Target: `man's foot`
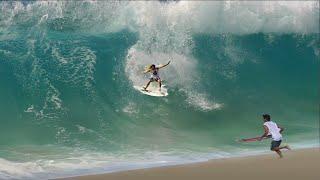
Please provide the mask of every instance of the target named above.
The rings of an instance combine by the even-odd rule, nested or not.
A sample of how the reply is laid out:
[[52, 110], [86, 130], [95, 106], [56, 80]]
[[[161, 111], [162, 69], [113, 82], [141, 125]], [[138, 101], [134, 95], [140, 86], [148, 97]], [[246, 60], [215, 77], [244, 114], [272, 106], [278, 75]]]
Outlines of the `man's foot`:
[[147, 91], [148, 91], [147, 88], [148, 87], [142, 87], [142, 90]]

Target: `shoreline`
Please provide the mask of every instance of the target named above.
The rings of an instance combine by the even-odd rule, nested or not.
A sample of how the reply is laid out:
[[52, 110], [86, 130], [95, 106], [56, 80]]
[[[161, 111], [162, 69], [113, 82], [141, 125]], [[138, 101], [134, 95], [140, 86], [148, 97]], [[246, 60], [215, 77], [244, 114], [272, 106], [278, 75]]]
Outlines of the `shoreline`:
[[[320, 177], [320, 171], [316, 170], [320, 165], [320, 150], [318, 146], [314, 148], [307, 148], [288, 151], [284, 151], [284, 159], [279, 159], [275, 153], [272, 153], [256, 155], [215, 159], [202, 162], [197, 162], [184, 164], [163, 166], [113, 172], [108, 173], [58, 178], [55, 180], [85, 180], [90, 179], [94, 180], [111, 179], [131, 180], [168, 179], [177, 179], [179, 178], [187, 180], [196, 179], [213, 179], [217, 178], [226, 179], [235, 179], [239, 177], [249, 179], [266, 179], [283, 177], [281, 179], [300, 179], [304, 178], [304, 180], [311, 179], [318, 179], [315, 177]], [[289, 175], [292, 170], [294, 176]]]

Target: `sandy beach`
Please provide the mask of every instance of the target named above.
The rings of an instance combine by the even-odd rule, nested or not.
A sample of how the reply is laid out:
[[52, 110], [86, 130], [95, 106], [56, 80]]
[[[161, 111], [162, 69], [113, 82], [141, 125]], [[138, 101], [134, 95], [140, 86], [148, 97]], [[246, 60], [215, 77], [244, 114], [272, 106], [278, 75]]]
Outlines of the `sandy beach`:
[[178, 179], [189, 180], [210, 180], [214, 179], [227, 180], [241, 179], [266, 180], [274, 179], [291, 180], [315, 180], [320, 178], [320, 148], [313, 148], [311, 149], [296, 150], [288, 151], [284, 151], [284, 158], [279, 159], [276, 154], [259, 155], [255, 156], [221, 159], [211, 160], [206, 162], [172, 166], [135, 170], [103, 174], [64, 178], [64, 180], [174, 180]]

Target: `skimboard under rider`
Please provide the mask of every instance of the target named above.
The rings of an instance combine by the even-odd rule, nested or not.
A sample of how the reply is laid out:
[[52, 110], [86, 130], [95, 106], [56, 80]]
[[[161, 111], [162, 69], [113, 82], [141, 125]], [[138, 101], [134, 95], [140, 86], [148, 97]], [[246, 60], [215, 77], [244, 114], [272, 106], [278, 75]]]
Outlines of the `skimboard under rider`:
[[280, 146], [280, 145], [282, 141], [282, 135], [281, 133], [283, 132], [284, 128], [278, 126], [275, 122], [271, 121], [271, 116], [268, 114], [264, 114], [262, 115], [264, 123], [263, 125], [264, 129], [264, 134], [257, 140], [261, 141], [261, 140], [269, 135], [271, 135], [272, 139], [270, 150], [273, 151], [275, 151], [280, 157], [281, 159], [283, 156], [281, 150], [282, 149], [286, 149], [290, 150], [290, 148], [288, 145], [284, 146]]
[[161, 86], [162, 84], [161, 79], [159, 75], [159, 69], [163, 68], [164, 67], [165, 67], [170, 64], [171, 61], [170, 60], [167, 64], [163, 65], [155, 66], [157, 65], [153, 64], [147, 67], [145, 71], [142, 73], [149, 73], [150, 71], [151, 75], [151, 76], [147, 84], [143, 88], [143, 90], [147, 91], [147, 89], [151, 82], [158, 82], [159, 86], [159, 91], [161, 91]]

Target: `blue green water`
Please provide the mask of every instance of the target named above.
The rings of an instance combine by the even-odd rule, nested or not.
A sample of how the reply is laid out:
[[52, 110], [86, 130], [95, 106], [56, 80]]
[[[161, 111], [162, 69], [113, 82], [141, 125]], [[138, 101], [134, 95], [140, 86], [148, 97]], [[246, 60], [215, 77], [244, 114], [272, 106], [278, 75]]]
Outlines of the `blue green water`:
[[[238, 144], [237, 139], [262, 135], [262, 113], [269, 113], [274, 121], [285, 128], [284, 141], [294, 148], [319, 146], [319, 95], [319, 3], [315, 1], [303, 2], [185, 2], [147, 2], [61, 1], [22, 1], [18, 2], [0, 2], [0, 179], [42, 179], [100, 172], [106, 172], [199, 161], [216, 158], [255, 154], [268, 151], [270, 141]], [[132, 87], [145, 84], [149, 78], [141, 73], [145, 65], [166, 63], [170, 58], [172, 62], [168, 67], [160, 70], [161, 77], [168, 88], [169, 96], [160, 98], [145, 96]]]

